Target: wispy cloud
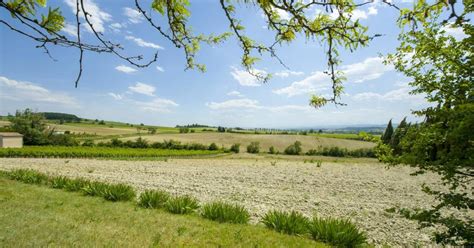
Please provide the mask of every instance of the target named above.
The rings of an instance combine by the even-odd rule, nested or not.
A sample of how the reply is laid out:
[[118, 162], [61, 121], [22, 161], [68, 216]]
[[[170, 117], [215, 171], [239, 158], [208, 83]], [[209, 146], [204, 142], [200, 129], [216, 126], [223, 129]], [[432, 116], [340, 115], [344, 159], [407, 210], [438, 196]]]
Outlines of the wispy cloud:
[[123, 7], [123, 12], [125, 16], [126, 16], [131, 23], [136, 24], [141, 23], [144, 19], [143, 15], [138, 11], [138, 10], [127, 7], [125, 7], [124, 9]]
[[228, 96], [232, 96], [243, 97], [245, 96], [238, 91], [234, 91], [236, 90], [229, 92], [227, 94]]
[[[249, 86], [254, 87], [261, 86], [261, 84], [257, 78], [253, 75], [247, 71], [241, 70], [235, 67], [231, 67], [231, 74], [232, 76], [240, 85], [245, 86]], [[260, 75], [264, 76], [268, 75], [266, 71], [257, 69], [253, 69], [252, 73], [256, 75]]]
[[124, 37], [128, 40], [130, 40], [134, 42], [139, 46], [141, 47], [145, 47], [157, 49], [164, 49], [164, 48], [157, 44], [150, 42], [144, 41], [143, 39], [132, 36], [129, 35], [129, 36]]
[[1, 76], [0, 77], [0, 98], [12, 100], [17, 101], [27, 101], [48, 103], [57, 104], [69, 105], [73, 105], [77, 106], [76, 100], [72, 97], [65, 93], [59, 92], [51, 91], [37, 84], [29, 82], [23, 81], [18, 81]]
[[108, 93], [107, 94], [116, 100], [121, 100], [123, 99], [123, 95], [110, 92]]
[[156, 66], [156, 69], [161, 72], [164, 72], [165, 71], [162, 67], [158, 66]]
[[139, 82], [138, 82], [133, 86], [128, 87], [129, 90], [133, 92], [141, 94], [150, 96], [154, 96], [154, 91], [155, 93], [156, 89], [154, 86]]
[[[89, 14], [88, 18], [93, 25], [94, 29], [98, 32], [102, 32], [101, 33], [105, 32], [105, 29], [104, 24], [107, 22], [112, 20], [112, 16], [108, 13], [104, 11], [96, 4], [94, 0], [84, 0], [84, 7], [88, 13]], [[66, 4], [70, 7], [72, 12], [76, 14], [76, 0], [65, 0]], [[81, 9], [80, 11], [80, 15], [84, 20], [84, 16]], [[90, 28], [87, 24], [86, 29], [90, 31]]]
[[304, 75], [304, 72], [298, 71], [285, 70], [283, 71], [282, 71], [274, 73], [275, 76], [282, 78], [286, 78], [292, 76], [300, 76]]
[[[347, 78], [347, 83], [361, 83], [367, 81], [376, 79], [382, 76], [386, 72], [393, 70], [393, 66], [383, 64], [383, 58], [377, 57], [370, 57], [361, 62], [343, 66], [341, 66], [341, 70]], [[303, 94], [316, 93], [321, 93], [327, 90], [331, 87], [331, 83], [329, 75], [328, 75], [322, 71], [317, 71], [300, 81], [296, 81], [286, 87], [272, 91], [277, 94], [286, 95], [289, 97]]]
[[172, 108], [177, 107], [180, 105], [178, 104], [172, 100], [168, 99], [160, 98], [155, 98], [150, 101], [146, 102], [140, 101], [136, 101], [134, 102], [141, 110], [155, 112], [167, 113], [171, 112]]
[[124, 65], [120, 65], [115, 67], [116, 70], [122, 72], [129, 74], [136, 72], [137, 70], [131, 67]]
[[212, 110], [221, 111], [252, 111], [261, 110], [275, 112], [281, 112], [304, 111], [309, 111], [313, 109], [307, 105], [287, 105], [267, 106], [260, 104], [258, 100], [251, 99], [247, 98], [243, 98], [241, 99], [234, 99], [228, 100], [221, 102], [214, 102], [206, 103], [206, 106]]

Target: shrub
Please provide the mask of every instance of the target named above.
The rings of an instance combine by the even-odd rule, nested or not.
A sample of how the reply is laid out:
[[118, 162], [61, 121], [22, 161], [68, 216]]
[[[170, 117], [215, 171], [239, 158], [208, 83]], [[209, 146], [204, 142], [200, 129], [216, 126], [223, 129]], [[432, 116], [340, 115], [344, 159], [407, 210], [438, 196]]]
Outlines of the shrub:
[[247, 152], [250, 153], [259, 153], [260, 147], [260, 143], [258, 142], [251, 142], [247, 147]]
[[240, 151], [240, 144], [236, 143], [238, 144], [234, 144], [230, 147], [230, 151], [235, 153], [239, 153]]
[[30, 184], [40, 184], [47, 180], [48, 177], [44, 174], [30, 169], [17, 169], [8, 173], [11, 179], [19, 181]]
[[94, 141], [91, 139], [86, 139], [82, 144], [82, 146], [89, 147], [91, 147], [95, 145]]
[[211, 143], [208, 148], [208, 150], [215, 151], [213, 150], [218, 150], [219, 149], [217, 145], [215, 144], [217, 143]]
[[178, 196], [172, 197], [166, 202], [165, 207], [166, 210], [171, 213], [178, 214], [188, 214], [194, 212], [198, 207], [199, 209], [199, 204], [196, 198], [193, 197], [188, 195], [183, 195], [185, 196]]
[[331, 244], [335, 246], [344, 247], [357, 247], [362, 245], [366, 243], [366, 237], [365, 233], [361, 231], [352, 223], [348, 220], [335, 219], [335, 218], [322, 219], [315, 216], [310, 222], [308, 226], [308, 230], [311, 235], [313, 239]]
[[50, 185], [52, 188], [61, 189], [65, 188], [68, 183], [69, 179], [63, 176], [58, 176], [54, 177], [51, 177], [49, 181]]
[[262, 220], [262, 223], [269, 228], [275, 230], [279, 232], [288, 234], [293, 235], [303, 234], [307, 232], [308, 222], [309, 224], [309, 219], [305, 217], [300, 213], [293, 211], [289, 213], [280, 211], [272, 210], [265, 214]]
[[103, 196], [104, 194], [104, 192], [108, 185], [106, 183], [98, 182], [89, 182], [81, 188], [81, 190], [85, 195], [92, 196]]
[[138, 205], [141, 207], [146, 208], [163, 208], [165, 204], [168, 200], [170, 198], [170, 194], [164, 191], [158, 190], [147, 190], [141, 194], [138, 201]]
[[290, 155], [299, 155], [302, 151], [301, 144], [302, 146], [301, 142], [297, 141], [295, 141], [295, 143], [287, 147], [284, 151], [285, 154]]
[[103, 189], [103, 193], [102, 195], [104, 199], [115, 202], [116, 201], [130, 201], [134, 199], [136, 195], [135, 190], [131, 186], [124, 184], [109, 184]]
[[240, 224], [244, 224], [248, 223], [250, 216], [249, 212], [243, 207], [236, 204], [231, 204], [223, 202], [218, 201], [216, 202], [208, 203], [203, 206], [201, 216], [207, 219], [213, 220], [213, 221], [233, 223]]
[[68, 179], [64, 187], [65, 190], [73, 192], [77, 191], [81, 191], [85, 186], [90, 184], [90, 181], [87, 180], [82, 178], [78, 178], [74, 179]]
[[269, 154], [277, 154], [277, 152], [274, 146], [271, 146], [269, 149]]

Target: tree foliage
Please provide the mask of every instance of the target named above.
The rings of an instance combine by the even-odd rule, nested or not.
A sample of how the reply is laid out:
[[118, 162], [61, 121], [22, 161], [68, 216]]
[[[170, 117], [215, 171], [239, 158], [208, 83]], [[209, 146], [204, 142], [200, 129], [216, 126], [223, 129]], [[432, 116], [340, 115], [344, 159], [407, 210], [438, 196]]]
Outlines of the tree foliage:
[[[397, 70], [403, 73], [412, 80], [409, 84], [414, 88], [411, 94], [423, 94], [431, 106], [413, 112], [424, 119], [421, 123], [409, 125], [403, 121], [394, 133], [390, 144], [379, 144], [378, 153], [381, 160], [393, 164], [408, 164], [418, 169], [416, 174], [432, 171], [440, 175], [446, 190], [434, 190], [427, 185], [423, 185], [423, 191], [434, 196], [439, 202], [429, 209], [403, 210], [405, 216], [419, 221], [424, 226], [441, 226], [445, 228], [437, 228], [434, 238], [438, 243], [474, 245], [474, 224], [471, 213], [474, 209], [474, 200], [472, 192], [472, 185], [474, 178], [474, 106], [474, 69], [473, 54], [474, 50], [473, 25], [466, 17], [474, 10], [474, 0], [465, 0], [462, 13], [456, 13], [453, 8], [449, 16], [442, 12], [442, 3], [430, 5], [423, 1], [418, 1], [419, 9], [425, 9], [425, 12], [407, 12], [406, 15], [411, 17], [411, 22], [399, 21], [402, 28], [409, 24], [409, 30], [400, 35], [401, 43], [396, 53], [390, 55], [388, 61], [394, 64]], [[464, 38], [456, 38], [446, 33], [447, 28], [459, 28], [466, 34]], [[457, 209], [450, 215], [445, 209]], [[456, 0], [448, 2], [454, 4]]]
[[392, 120], [390, 120], [381, 138], [381, 141], [385, 144], [389, 144], [393, 134], [393, 131]]

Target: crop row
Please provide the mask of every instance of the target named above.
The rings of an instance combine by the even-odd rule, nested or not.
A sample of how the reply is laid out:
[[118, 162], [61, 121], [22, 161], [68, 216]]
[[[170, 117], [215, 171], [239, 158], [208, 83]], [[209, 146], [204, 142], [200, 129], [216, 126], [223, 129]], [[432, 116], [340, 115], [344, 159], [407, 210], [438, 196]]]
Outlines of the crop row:
[[64, 158], [144, 158], [167, 157], [193, 156], [206, 155], [211, 155], [220, 153], [223, 151], [213, 150], [183, 150], [161, 149], [151, 149], [118, 148], [100, 147], [70, 147], [48, 146], [28, 146], [21, 148], [10, 148], [0, 149], [0, 157], [24, 157], [43, 158], [47, 157]]

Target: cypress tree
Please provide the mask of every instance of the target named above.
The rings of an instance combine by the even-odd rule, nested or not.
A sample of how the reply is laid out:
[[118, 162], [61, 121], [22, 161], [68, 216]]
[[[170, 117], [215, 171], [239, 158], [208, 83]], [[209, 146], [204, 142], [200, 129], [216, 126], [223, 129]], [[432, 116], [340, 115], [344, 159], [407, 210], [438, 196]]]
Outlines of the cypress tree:
[[393, 130], [392, 121], [391, 118], [387, 126], [385, 131], [382, 136], [381, 139], [384, 144], [389, 144], [391, 140], [393, 134]]
[[400, 141], [406, 133], [407, 127], [406, 116], [400, 123], [393, 134], [390, 141], [390, 146], [393, 148], [394, 154], [400, 154], [401, 150], [400, 144], [399, 146]]

